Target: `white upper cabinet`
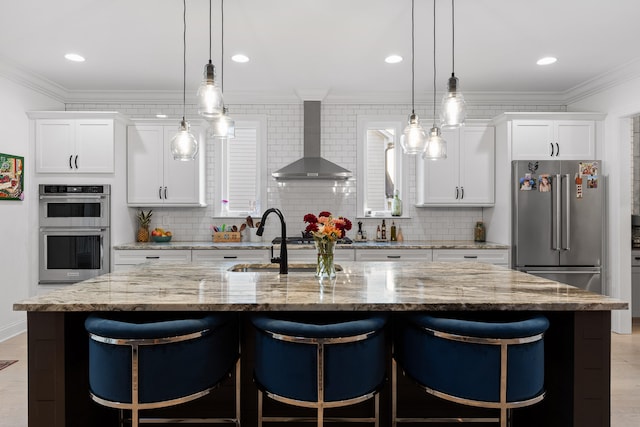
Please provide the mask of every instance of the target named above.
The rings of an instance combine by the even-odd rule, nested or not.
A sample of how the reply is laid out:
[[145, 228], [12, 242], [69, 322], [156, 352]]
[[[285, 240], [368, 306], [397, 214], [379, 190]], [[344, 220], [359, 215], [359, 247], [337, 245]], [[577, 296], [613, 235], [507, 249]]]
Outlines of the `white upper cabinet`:
[[200, 136], [200, 129], [196, 126], [191, 126], [191, 131], [199, 141], [199, 151], [195, 161], [184, 161], [174, 160], [170, 151], [170, 141], [177, 131], [177, 124], [169, 125], [155, 124], [151, 125], [141, 124], [128, 127], [127, 152], [127, 201], [130, 206], [146, 207], [157, 206], [174, 207], [189, 206], [205, 206], [204, 199], [204, 140]]
[[424, 160], [418, 157], [417, 174], [417, 206], [492, 206], [494, 202], [495, 152], [495, 133], [494, 128], [485, 124], [468, 124], [458, 129], [443, 131], [442, 135], [447, 142], [447, 158], [438, 160]]
[[588, 160], [595, 159], [595, 120], [513, 120], [511, 129], [512, 153], [512, 160], [519, 160], [546, 159], [553, 160]]
[[36, 112], [27, 114], [34, 120], [34, 125], [36, 157], [36, 172], [41, 173], [114, 173], [114, 160], [116, 113], [92, 113], [96, 116], [110, 116], [114, 118], [75, 118], [92, 115], [90, 113], [84, 114], [72, 112]]

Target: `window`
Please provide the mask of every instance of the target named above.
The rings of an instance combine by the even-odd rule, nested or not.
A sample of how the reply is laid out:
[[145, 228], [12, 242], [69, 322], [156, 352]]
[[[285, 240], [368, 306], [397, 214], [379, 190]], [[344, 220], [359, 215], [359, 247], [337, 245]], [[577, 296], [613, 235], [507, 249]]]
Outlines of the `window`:
[[399, 191], [400, 196], [404, 201], [402, 185], [406, 180], [406, 169], [403, 164], [405, 160], [399, 142], [406, 119], [402, 117], [379, 117], [359, 116], [358, 121], [358, 168], [357, 195], [358, 217], [376, 216], [383, 217], [391, 216], [391, 201], [396, 190]]
[[266, 202], [266, 118], [262, 116], [248, 116], [238, 117], [234, 116], [236, 138], [228, 140], [215, 140], [215, 146], [214, 173], [216, 177], [216, 189], [214, 193], [214, 215], [218, 217], [244, 217], [248, 215], [257, 215], [261, 213], [261, 203]]

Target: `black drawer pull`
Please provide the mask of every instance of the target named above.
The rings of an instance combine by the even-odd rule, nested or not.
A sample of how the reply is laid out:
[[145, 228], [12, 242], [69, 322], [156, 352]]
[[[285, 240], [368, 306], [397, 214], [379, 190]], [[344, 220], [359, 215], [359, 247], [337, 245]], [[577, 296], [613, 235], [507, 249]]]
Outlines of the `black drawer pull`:
[[476, 259], [479, 257], [476, 255], [464, 255], [464, 258], [467, 259]]
[[147, 256], [144, 258], [149, 259], [160, 259], [160, 256]]
[[222, 258], [227, 259], [237, 259], [237, 256], [225, 256]]
[[400, 259], [401, 257], [401, 255], [387, 255], [387, 258], [392, 259]]

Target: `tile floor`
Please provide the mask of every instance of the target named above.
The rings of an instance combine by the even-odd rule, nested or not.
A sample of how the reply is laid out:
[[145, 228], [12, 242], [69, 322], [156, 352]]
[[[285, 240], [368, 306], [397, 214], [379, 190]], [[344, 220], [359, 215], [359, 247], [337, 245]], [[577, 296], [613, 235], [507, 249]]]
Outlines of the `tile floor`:
[[[636, 318], [633, 325], [633, 334], [629, 335], [612, 334], [612, 382], [611, 386], [612, 404], [611, 427], [640, 427], [640, 318]], [[0, 343], [0, 360], [18, 359], [18, 362], [0, 371], [0, 427], [27, 427], [27, 370], [26, 357], [27, 349], [25, 333]]]

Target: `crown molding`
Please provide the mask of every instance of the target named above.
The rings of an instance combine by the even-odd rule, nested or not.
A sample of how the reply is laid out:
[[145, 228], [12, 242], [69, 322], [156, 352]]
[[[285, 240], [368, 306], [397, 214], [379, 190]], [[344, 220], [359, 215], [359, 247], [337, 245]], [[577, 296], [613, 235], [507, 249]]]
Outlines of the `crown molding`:
[[567, 105], [577, 102], [611, 88], [622, 84], [626, 82], [640, 77], [640, 57], [621, 66], [601, 74], [592, 79], [578, 85], [568, 90], [563, 93], [564, 98]]
[[5, 60], [6, 59], [0, 59], [0, 75], [9, 80], [31, 90], [51, 98], [62, 103], [66, 103], [67, 90], [61, 86], [42, 77], [34, 73], [21, 69]]

